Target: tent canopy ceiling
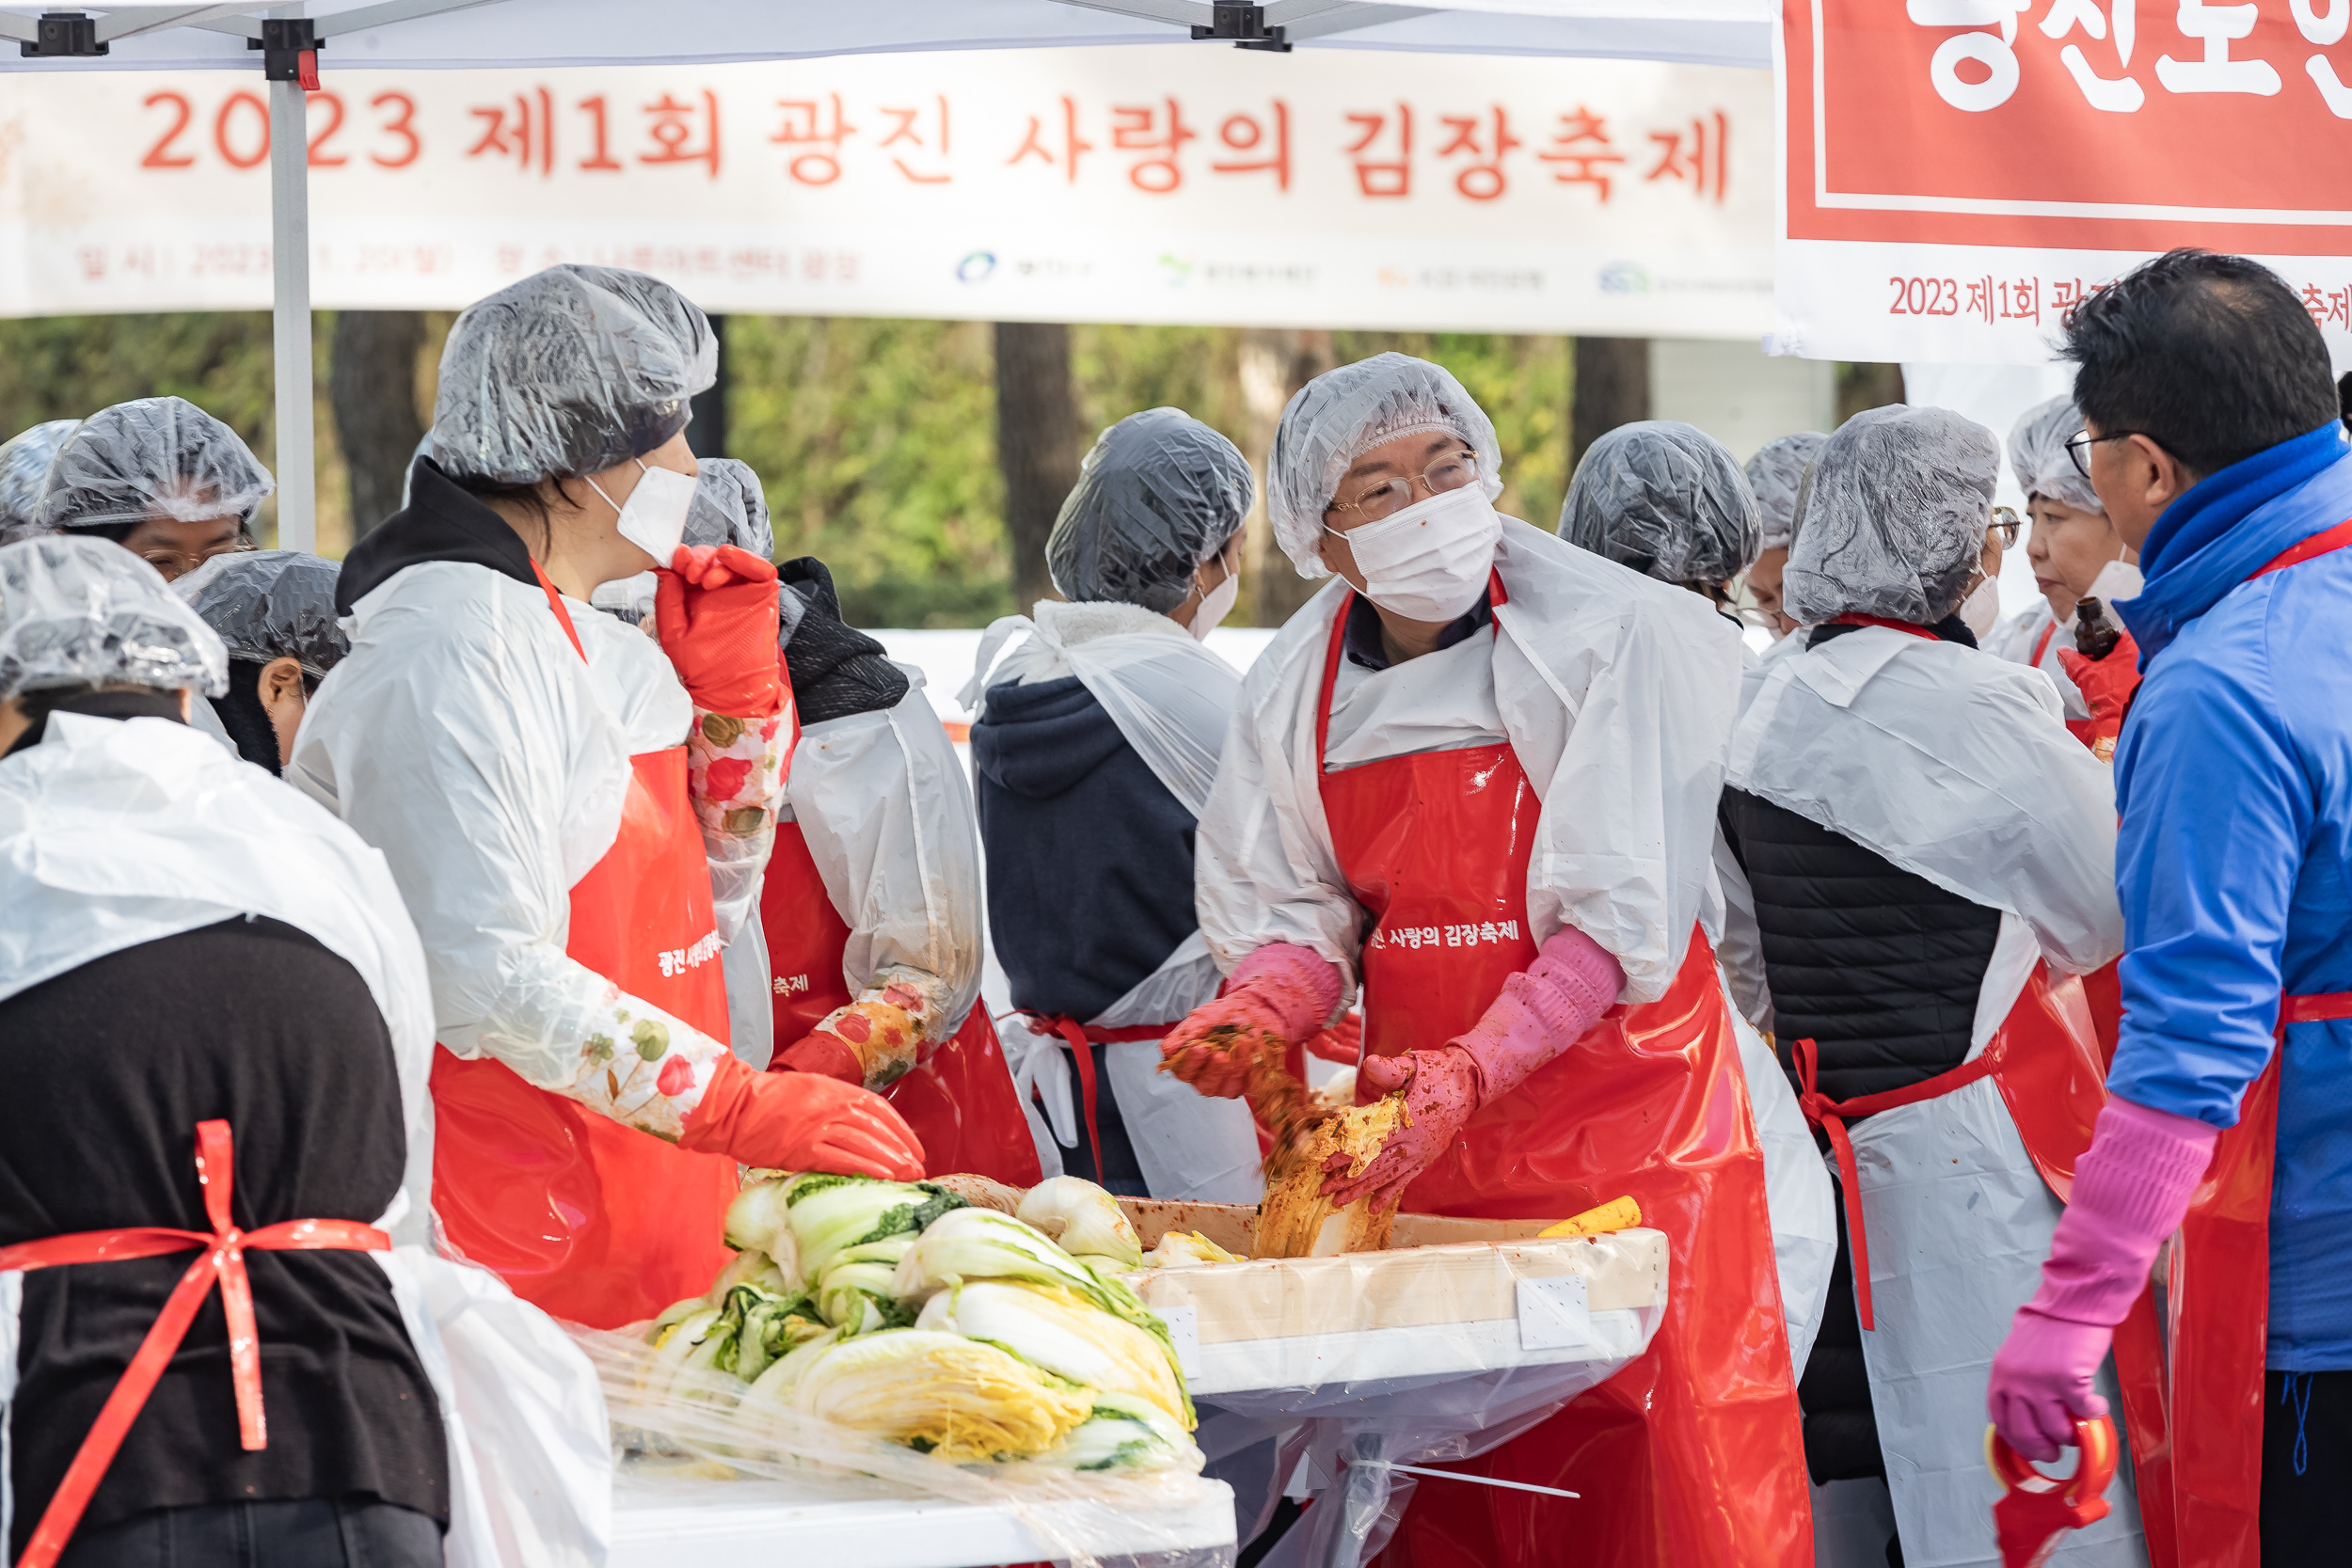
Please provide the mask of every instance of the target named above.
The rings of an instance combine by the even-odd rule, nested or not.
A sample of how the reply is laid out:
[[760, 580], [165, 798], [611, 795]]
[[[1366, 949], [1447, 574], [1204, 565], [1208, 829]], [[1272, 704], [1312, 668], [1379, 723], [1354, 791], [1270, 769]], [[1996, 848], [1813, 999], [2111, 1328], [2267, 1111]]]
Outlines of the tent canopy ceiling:
[[[325, 41], [322, 68], [426, 69], [726, 62], [861, 53], [1158, 43], [1189, 40], [1189, 27], [1212, 21], [1209, 0], [875, 0], [858, 7], [823, 0], [313, 0], [302, 5], [190, 3], [88, 9], [110, 51], [103, 59], [23, 58], [0, 45], [0, 70], [259, 70], [261, 52], [247, 48], [265, 16], [310, 16]], [[1599, 56], [1770, 68], [1772, 0], [1450, 0], [1415, 6], [1354, 0], [1278, 0], [1263, 7], [1263, 21], [1301, 46], [1432, 52]], [[38, 11], [0, 8], [0, 40], [31, 40]]]

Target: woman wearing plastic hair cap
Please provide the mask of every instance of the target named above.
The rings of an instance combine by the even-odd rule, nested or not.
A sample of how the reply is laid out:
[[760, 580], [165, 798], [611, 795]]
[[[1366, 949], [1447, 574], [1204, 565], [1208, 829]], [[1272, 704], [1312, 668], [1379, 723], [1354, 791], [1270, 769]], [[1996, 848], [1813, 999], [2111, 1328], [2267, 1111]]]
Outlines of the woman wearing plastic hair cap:
[[1746, 575], [1746, 587], [1756, 613], [1776, 640], [1785, 638], [1798, 624], [1784, 611], [1784, 573], [1794, 536], [1804, 478], [1828, 436], [1817, 432], [1801, 432], [1774, 439], [1758, 450], [1745, 465], [1745, 473], [1757, 503], [1762, 524], [1761, 546]]
[[1025, 1024], [1004, 1035], [1032, 1116], [1040, 1162], [1136, 1196], [1254, 1203], [1263, 1187], [1249, 1113], [1234, 1101], [1206, 1099], [1159, 1070], [1158, 1041], [1191, 1007], [1213, 997], [1222, 977], [1200, 934], [1194, 896], [1194, 843], [1239, 688], [1239, 675], [1201, 642], [1238, 597], [1241, 533], [1256, 487], [1246, 459], [1224, 436], [1173, 408], [1154, 408], [1122, 419], [1097, 437], [1046, 546], [1054, 582], [1071, 602], [1047, 601], [991, 627], [964, 701], [978, 713], [971, 736], [981, 836], [986, 847], [991, 928]]
[[1732, 582], [1749, 568], [1760, 546], [1760, 517], [1755, 499], [1732, 453], [1714, 438], [1684, 422], [1651, 420], [1622, 425], [1596, 440], [1580, 463], [1563, 505], [1558, 531], [1565, 540], [1656, 578], [1699, 593], [1719, 606], [1730, 605]]
[[1789, 1343], [1783, 1325], [1758, 1136], [1739, 1084], [1738, 1043], [1700, 920], [1740, 660], [1739, 632], [1700, 599], [1497, 514], [1499, 451], [1490, 421], [1443, 368], [1391, 353], [1321, 375], [1290, 400], [1273, 445], [1268, 504], [1277, 537], [1303, 573], [1339, 578], [1293, 617], [1248, 672], [1198, 834], [1197, 906], [1207, 944], [1231, 981], [1224, 996], [1195, 1008], [1163, 1044], [1171, 1070], [1207, 1094], [1240, 1095], [1256, 1055], [1288, 1053], [1331, 1021], [1359, 980], [1364, 1003], [1359, 1101], [1401, 1096], [1404, 1117], [1360, 1171], [1328, 1169], [1320, 1191], [1331, 1202], [1483, 1216], [1552, 1215], [1625, 1193], [1669, 1239], [1677, 1289], [1644, 1361], [1472, 1466], [1583, 1494], [1502, 1535], [1473, 1488], [1422, 1488], [1398, 1527], [1413, 1554], [1531, 1562], [1529, 1541], [1605, 1539], [1620, 1563], [1809, 1564], [1811, 1550]]
[[174, 584], [176, 591], [221, 639], [230, 653], [228, 691], [212, 699], [211, 705], [240, 756], [278, 775], [288, 760], [310, 695], [349, 649], [334, 602], [340, 564], [304, 551], [270, 550], [217, 556]]
[[[1758, 514], [1745, 478], [1728, 450], [1694, 426], [1672, 421], [1640, 421], [1616, 428], [1596, 440], [1580, 463], [1562, 509], [1560, 534], [1571, 544], [1704, 596], [1731, 625], [1731, 588], [1757, 548]], [[1743, 883], [1720, 843], [1715, 853], [1717, 882], [1701, 905], [1700, 927], [1721, 961], [1765, 1167], [1777, 1269], [1794, 1366], [1801, 1375], [1821, 1317], [1836, 1246], [1832, 1186], [1801, 1110], [1758, 1028], [1771, 1027], [1759, 941]], [[1756, 661], [1742, 642], [1743, 664]]]
[[0, 445], [0, 545], [56, 531], [39, 525], [37, 513], [49, 466], [56, 452], [80, 422], [74, 420], [58, 420], [33, 425]]
[[[0, 1433], [11, 1466], [10, 1560], [25, 1562], [317, 1561], [320, 1539], [381, 1568], [436, 1568], [449, 1559], [495, 1563], [516, 1523], [546, 1529], [545, 1485], [594, 1497], [611, 1485], [596, 1373], [560, 1329], [480, 1271], [441, 1259], [426, 1243], [433, 1124], [426, 1082], [434, 1029], [423, 952], [384, 860], [321, 807], [186, 726], [185, 704], [223, 689], [223, 645], [149, 565], [109, 542], [67, 536], [0, 546], [0, 1060], [23, 1114], [0, 1147], [0, 1263], [12, 1284], [0, 1310], [11, 1373]], [[241, 1348], [220, 1308], [201, 1300], [173, 1327], [165, 1304], [194, 1259], [207, 1292], [215, 1282], [197, 1243], [233, 1214], [242, 1230], [252, 1315]], [[547, 1548], [584, 1561], [590, 1529], [556, 1520]], [[177, 1252], [122, 1245], [151, 1228], [185, 1237]], [[497, 1433], [498, 1452], [468, 1451], [460, 1410], [472, 1432]], [[257, 1428], [265, 1414], [267, 1444], [239, 1442], [239, 1416]], [[159, 1375], [133, 1376], [134, 1359], [160, 1348]]]
[[[2123, 936], [2114, 886], [2115, 801], [2105, 769], [2066, 733], [2052, 687], [2026, 669], [1977, 652], [1954, 612], [1979, 566], [1999, 459], [1993, 435], [1947, 410], [1894, 406], [1855, 415], [1820, 451], [1788, 574], [1792, 611], [1807, 627], [1746, 677], [1721, 813], [1727, 843], [1751, 888], [1781, 1054], [1818, 1126], [1847, 1129], [1852, 1153], [1836, 1145], [1847, 1223], [1827, 1316], [1803, 1382], [1806, 1458], [1827, 1510], [1854, 1520], [1886, 1515], [1863, 1495], [1889, 1489], [1903, 1560], [1993, 1560], [1999, 1555], [1984, 1497], [1981, 1413], [1991, 1362], [2018, 1302], [2032, 1294], [2061, 1202], [2042, 1173], [2072, 1169], [2104, 1097], [2102, 1056], [2076, 979], [2116, 957]], [[2146, 1561], [2131, 1490], [2118, 1477], [2110, 1518], [2067, 1539], [2070, 1560], [2120, 1565]], [[1851, 1560], [1877, 1563], [1897, 1554], [1874, 1539]]]
[[[410, 502], [355, 546], [338, 580], [337, 608], [351, 618], [352, 648], [306, 713], [287, 777], [334, 808], [389, 860], [429, 953], [437, 1027], [436, 1212], [453, 1245], [555, 1314], [605, 1328], [639, 1320], [707, 1285], [727, 1259], [722, 1221], [740, 1165], [914, 1176], [922, 1152], [898, 1117], [866, 1090], [804, 1075], [757, 1074], [731, 1054], [720, 954], [756, 899], [796, 721], [778, 652], [777, 578], [772, 563], [731, 545], [684, 546], [697, 467], [683, 439], [690, 396], [714, 376], [707, 323], [675, 290], [639, 274], [564, 266], [526, 278], [461, 313], [444, 347], [431, 451], [412, 466]], [[658, 641], [588, 607], [598, 586], [657, 569]]]
[[[2042, 670], [2058, 688], [2073, 732], [2087, 744], [2095, 744], [2100, 727], [2073, 673], [2079, 623], [2077, 607], [2086, 597], [2099, 601], [2101, 623], [2121, 628], [2111, 607], [2116, 600], [2137, 597], [2143, 587], [2137, 556], [2106, 515], [2088, 478], [2065, 445], [2084, 429], [2071, 395], [2060, 395], [2032, 408], [2019, 419], [2009, 438], [2009, 458], [2019, 486], [2026, 494], [2030, 530], [2026, 549], [2042, 597], [1999, 626], [1982, 643], [1989, 653]], [[2137, 685], [2136, 666], [2129, 659], [2101, 673], [2109, 688], [2133, 665], [2116, 697], [2119, 727], [2121, 704]]]
[[257, 508], [275, 488], [274, 481], [232, 429], [183, 399], [165, 396], [117, 404], [90, 416], [67, 436], [47, 467], [35, 521], [42, 531], [72, 531], [111, 540], [141, 557], [170, 581], [215, 555], [256, 547], [250, 526]]

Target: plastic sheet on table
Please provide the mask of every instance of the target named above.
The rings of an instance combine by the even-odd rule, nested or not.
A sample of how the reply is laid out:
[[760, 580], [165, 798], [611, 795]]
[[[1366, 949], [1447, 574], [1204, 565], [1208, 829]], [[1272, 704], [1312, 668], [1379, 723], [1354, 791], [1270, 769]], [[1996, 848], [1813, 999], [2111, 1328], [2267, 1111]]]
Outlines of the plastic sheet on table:
[[1089, 1568], [1232, 1568], [1235, 1556], [1228, 1490], [1187, 1468], [1087, 1473], [1029, 1462], [954, 1465], [853, 1429], [765, 1402], [744, 1404], [748, 1385], [727, 1372], [669, 1366], [637, 1334], [575, 1329], [575, 1336], [597, 1370], [613, 1428], [616, 1465], [625, 1485], [674, 1478], [681, 1481], [740, 1481], [790, 1482], [811, 1496], [851, 1500], [943, 1500], [1009, 1512], [1058, 1561]]
[[[1170, 1321], [1202, 1418], [1198, 1439], [1217, 1473], [1234, 1481], [1244, 1529], [1270, 1511], [1273, 1488], [1300, 1474], [1316, 1502], [1263, 1561], [1270, 1568], [1345, 1568], [1374, 1557], [1388, 1541], [1419, 1481], [1398, 1468], [1475, 1458], [1519, 1435], [1625, 1368], [1646, 1350], [1665, 1313], [1668, 1251], [1663, 1234], [1645, 1227], [1597, 1236], [1541, 1240], [1542, 1221], [1488, 1221], [1402, 1214], [1388, 1251], [1202, 1266], [1126, 1275], [1149, 1307]], [[1194, 1229], [1231, 1250], [1246, 1250], [1248, 1211], [1206, 1204], [1128, 1202], [1124, 1204], [1148, 1244], [1169, 1229]], [[1429, 1480], [1428, 1485], [1482, 1485], [1478, 1480]]]

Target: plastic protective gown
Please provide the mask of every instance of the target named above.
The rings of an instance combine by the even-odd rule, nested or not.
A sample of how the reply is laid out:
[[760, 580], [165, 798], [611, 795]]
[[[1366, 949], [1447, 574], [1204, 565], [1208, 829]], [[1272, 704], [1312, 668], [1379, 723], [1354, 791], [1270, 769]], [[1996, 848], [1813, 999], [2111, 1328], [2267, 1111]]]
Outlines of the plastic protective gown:
[[[385, 854], [410, 902], [428, 957], [439, 1042], [459, 1059], [501, 1061], [526, 1083], [644, 1132], [675, 1140], [724, 1043], [628, 993], [568, 954], [572, 890], [614, 847], [633, 782], [632, 756], [678, 747], [693, 721], [692, 705], [656, 643], [635, 628], [565, 600], [582, 647], [576, 651], [541, 590], [465, 561], [430, 561], [405, 567], [354, 605], [351, 654], [322, 685], [307, 711], [287, 778], [331, 807]], [[718, 941], [670, 956], [666, 967], [718, 964], [718, 945], [741, 926], [756, 899], [771, 832], [736, 840], [705, 829]], [[643, 1092], [635, 1083], [674, 1059], [688, 1064], [680, 1092]], [[588, 1050], [598, 1039], [631, 1043], [626, 1085]], [[701, 1267], [687, 1258], [674, 1263], [681, 1279]]]
[[[392, 1207], [376, 1224], [393, 1236], [393, 1251], [372, 1254], [388, 1275], [408, 1332], [438, 1398], [451, 1463], [450, 1562], [471, 1568], [590, 1568], [603, 1561], [610, 1531], [610, 1461], [602, 1399], [592, 1367], [554, 1323], [486, 1273], [436, 1257], [426, 1244], [434, 1114], [426, 1085], [434, 1035], [425, 958], [384, 858], [322, 808], [186, 727], [157, 718], [117, 721], [60, 713], [45, 740], [0, 764], [0, 884], [10, 917], [0, 925], [0, 999], [120, 950], [249, 913], [278, 919], [308, 933], [357, 970], [382, 1012], [394, 1047], [407, 1140], [407, 1171]], [[16, 1275], [0, 1275], [0, 1367], [17, 1368]]]
[[[1990, 1509], [2000, 1491], [1983, 1465], [1980, 1435], [1986, 1377], [2015, 1307], [2032, 1292], [2077, 1154], [2103, 1097], [2098, 1052], [2078, 980], [2120, 952], [2123, 931], [2114, 894], [2114, 800], [2106, 768], [2065, 732], [2053, 689], [2030, 672], [1959, 645], [1883, 627], [1868, 627], [1775, 658], [1746, 676], [1726, 782], [1826, 827], [1953, 894], [2003, 913], [1971, 1030], [1971, 1063], [1997, 1047], [2010, 1053], [1995, 1076], [1851, 1123], [1876, 1323], [1861, 1338], [1906, 1563], [1996, 1563]], [[2053, 1562], [2133, 1564], [2146, 1560], [2127, 1475], [2108, 1493], [2116, 1512], [2098, 1526], [2065, 1537]]]
[[[1523, 891], [1500, 890], [1525, 917], [1530, 949], [1573, 924], [1620, 961], [1626, 1004], [1656, 1003], [1657, 1050], [1631, 1037], [1615, 1011], [1587, 1037], [1614, 1077], [1594, 1096], [1668, 1094], [1722, 1107], [1704, 1132], [1636, 1132], [1643, 1165], [1668, 1198], [1678, 1267], [1703, 1258], [1679, 1316], [1637, 1366], [1479, 1463], [1486, 1474], [1589, 1489], [1575, 1508], [1590, 1551], [1622, 1563], [1794, 1563], [1809, 1558], [1793, 1380], [1769, 1242], [1761, 1166], [1716, 977], [1685, 968], [1710, 876], [1715, 811], [1740, 665], [1738, 631], [1693, 594], [1652, 581], [1506, 518], [1494, 562], [1494, 628], [1378, 675], [1341, 672], [1326, 752], [1318, 730], [1335, 620], [1348, 594], [1336, 584], [1294, 616], [1248, 674], [1199, 838], [1198, 901], [1204, 937], [1225, 969], [1268, 942], [1304, 944], [1336, 965], [1352, 990], [1368, 923], [1337, 851], [1325, 789], [1418, 754], [1501, 745], [1534, 798]], [[1478, 1169], [1453, 1167], [1461, 1145], [1442, 1157], [1439, 1200], [1452, 1212], [1534, 1216], [1562, 1199], [1533, 1188], [1546, 1165], [1580, 1168], [1613, 1133], [1564, 1114], [1555, 1061], [1547, 1102], [1527, 1098], [1541, 1077], [1490, 1108], [1503, 1128], [1539, 1103], [1546, 1118], [1517, 1155], [1471, 1122]], [[1540, 1561], [1558, 1549], [1523, 1514], [1450, 1487], [1419, 1496], [1401, 1527], [1416, 1560], [1461, 1528], [1492, 1530], [1498, 1560]], [[1390, 1025], [1367, 1011], [1366, 1044]], [[1391, 695], [1359, 705], [1374, 679]], [[1717, 1065], [1694, 1083], [1691, 1069], [1703, 1058]]]

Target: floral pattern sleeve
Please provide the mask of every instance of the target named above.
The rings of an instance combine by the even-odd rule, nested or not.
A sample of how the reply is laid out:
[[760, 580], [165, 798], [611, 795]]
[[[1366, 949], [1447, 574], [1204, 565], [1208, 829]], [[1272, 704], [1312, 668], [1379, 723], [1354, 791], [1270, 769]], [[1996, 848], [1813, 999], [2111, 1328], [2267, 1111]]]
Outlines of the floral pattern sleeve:
[[833, 1011], [812, 1032], [828, 1034], [842, 1041], [858, 1058], [867, 1089], [880, 1090], [931, 1055], [946, 1030], [945, 1008], [946, 987], [941, 977], [905, 966], [890, 966], [874, 976], [874, 981], [854, 1003]]
[[601, 1006], [591, 1010], [573, 1076], [558, 1092], [612, 1118], [675, 1143], [699, 1103], [719, 1061], [729, 1053], [725, 1045], [608, 983]]

